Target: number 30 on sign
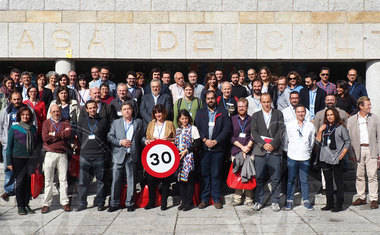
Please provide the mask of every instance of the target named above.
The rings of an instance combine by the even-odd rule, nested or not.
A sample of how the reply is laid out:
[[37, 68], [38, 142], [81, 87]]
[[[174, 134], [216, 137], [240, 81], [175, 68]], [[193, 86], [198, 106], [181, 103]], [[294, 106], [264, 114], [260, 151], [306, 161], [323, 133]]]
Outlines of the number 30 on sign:
[[176, 171], [179, 166], [180, 160], [179, 152], [174, 144], [168, 141], [164, 140], [155, 140], [145, 147], [142, 153], [142, 164], [147, 173], [155, 177], [159, 178], [163, 178], [167, 177], [171, 175]]

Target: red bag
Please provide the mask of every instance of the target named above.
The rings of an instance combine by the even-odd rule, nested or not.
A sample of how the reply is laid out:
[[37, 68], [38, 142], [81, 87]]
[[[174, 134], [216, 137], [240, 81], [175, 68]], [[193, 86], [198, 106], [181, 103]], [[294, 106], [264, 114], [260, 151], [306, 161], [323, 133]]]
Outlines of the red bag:
[[75, 177], [79, 177], [79, 167], [80, 169], [79, 157], [81, 156], [77, 155], [72, 155], [72, 156], [69, 163], [69, 172], [70, 176]]
[[240, 173], [240, 171], [236, 174], [233, 173], [233, 164], [232, 162], [230, 168], [229, 173], [227, 178], [227, 182], [228, 187], [235, 189], [248, 190], [253, 190], [256, 186], [256, 179], [254, 178], [250, 179], [247, 183], [242, 183]]
[[[147, 206], [149, 202], [149, 190], [148, 185], [145, 185], [144, 189], [136, 195], [136, 203], [135, 201], [136, 208], [143, 208]], [[158, 187], [156, 190], [156, 201], [155, 206], [160, 206], [161, 204], [161, 200], [162, 198], [160, 193], [159, 192]]]
[[31, 174], [31, 194], [33, 198], [37, 198], [41, 192], [44, 186], [44, 177], [37, 168], [34, 173]]
[[193, 198], [192, 198], [194, 206], [198, 206], [200, 202], [200, 185], [199, 183], [195, 183], [194, 186], [194, 191]]

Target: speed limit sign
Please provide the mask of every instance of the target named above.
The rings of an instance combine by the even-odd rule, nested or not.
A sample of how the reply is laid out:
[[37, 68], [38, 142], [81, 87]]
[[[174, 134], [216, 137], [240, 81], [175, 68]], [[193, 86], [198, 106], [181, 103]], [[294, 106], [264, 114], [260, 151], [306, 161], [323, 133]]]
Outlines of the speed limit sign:
[[143, 149], [142, 156], [142, 164], [147, 173], [155, 177], [160, 178], [164, 178], [169, 176], [173, 174], [177, 169], [179, 165], [180, 161], [180, 156], [178, 151], [175, 145], [169, 141], [163, 140], [155, 140], [148, 145]]

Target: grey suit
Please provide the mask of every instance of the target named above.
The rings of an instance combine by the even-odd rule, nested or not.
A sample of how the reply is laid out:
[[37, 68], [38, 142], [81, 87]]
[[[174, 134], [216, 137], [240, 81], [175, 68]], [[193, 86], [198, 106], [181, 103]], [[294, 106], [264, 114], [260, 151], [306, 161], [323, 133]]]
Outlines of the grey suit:
[[134, 179], [136, 163], [140, 154], [142, 143], [145, 141], [143, 125], [141, 119], [133, 119], [133, 135], [131, 140], [132, 144], [130, 148], [130, 153], [127, 153], [127, 148], [121, 146], [119, 141], [126, 138], [126, 134], [124, 126], [124, 122], [123, 118], [119, 118], [121, 119], [114, 120], [108, 133], [107, 138], [112, 145], [113, 173], [113, 177], [111, 193], [111, 207], [118, 207], [120, 204], [120, 194], [123, 183], [124, 168], [127, 181], [127, 195], [125, 205], [128, 206], [133, 206], [133, 197], [135, 186], [135, 179]]
[[[143, 119], [144, 123], [144, 125], [146, 128], [148, 124], [152, 119], [152, 110], [155, 105], [153, 97], [151, 93], [149, 94], [145, 94], [142, 98], [140, 106], [140, 114]], [[172, 115], [172, 107], [173, 109], [172, 98], [167, 94], [160, 94], [160, 95], [157, 100], [157, 104], [161, 104], [164, 105], [167, 112], [167, 119], [171, 121]]]

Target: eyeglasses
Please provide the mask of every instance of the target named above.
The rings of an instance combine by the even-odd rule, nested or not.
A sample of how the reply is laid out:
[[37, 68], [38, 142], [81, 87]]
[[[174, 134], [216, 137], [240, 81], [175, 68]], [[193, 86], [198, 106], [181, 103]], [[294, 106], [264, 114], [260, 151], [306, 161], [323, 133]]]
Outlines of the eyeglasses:
[[329, 76], [329, 74], [321, 74], [321, 76]]
[[296, 80], [296, 77], [290, 77], [289, 80]]

